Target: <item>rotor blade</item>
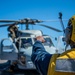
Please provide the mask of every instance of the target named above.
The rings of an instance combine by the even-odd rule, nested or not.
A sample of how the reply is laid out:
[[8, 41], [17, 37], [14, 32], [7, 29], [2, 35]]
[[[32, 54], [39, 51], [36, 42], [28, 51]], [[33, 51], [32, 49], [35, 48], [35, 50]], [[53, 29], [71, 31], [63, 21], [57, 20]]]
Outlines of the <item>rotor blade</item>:
[[4, 23], [9, 22], [17, 22], [19, 21], [11, 20], [0, 20], [0, 22], [4, 22], [2, 23], [6, 22]]
[[15, 23], [11, 23], [13, 24], [8, 24], [0, 25], [0, 27], [11, 26], [11, 25], [15, 25]]
[[[43, 22], [59, 22], [59, 20], [43, 20]], [[63, 21], [68, 21], [68, 19], [63, 19]]]
[[61, 30], [54, 28], [53, 27], [42, 24], [38, 24], [38, 25], [51, 29], [58, 32], [63, 32]]

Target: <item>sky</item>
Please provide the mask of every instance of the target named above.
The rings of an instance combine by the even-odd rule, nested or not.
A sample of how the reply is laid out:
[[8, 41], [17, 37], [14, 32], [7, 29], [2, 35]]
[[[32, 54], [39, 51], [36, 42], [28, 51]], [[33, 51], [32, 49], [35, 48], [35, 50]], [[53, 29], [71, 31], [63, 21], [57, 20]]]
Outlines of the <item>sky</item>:
[[[0, 20], [18, 20], [26, 18], [28, 18], [42, 20], [58, 20], [58, 22], [43, 22], [43, 24], [51, 26], [59, 29], [62, 30], [62, 28], [60, 22], [58, 18], [59, 16], [59, 12], [62, 12], [63, 15], [62, 18], [65, 19], [69, 20], [74, 14], [75, 16], [75, 7], [74, 9], [75, 5], [74, 7], [75, 3], [75, 0], [0, 0]], [[33, 26], [28, 27], [31, 29], [34, 28], [32, 29], [42, 30], [43, 33], [48, 35], [51, 36], [53, 43], [56, 44], [55, 40], [52, 38], [57, 37], [64, 35], [63, 34], [63, 32], [56, 32], [54, 31], [41, 26], [36, 25], [36, 26], [31, 27]], [[3, 27], [1, 28], [0, 29], [0, 40], [4, 38], [7, 38], [7, 33], [8, 35], [7, 28], [8, 27]], [[68, 21], [63, 21], [65, 28], [67, 25]], [[2, 24], [1, 22], [0, 25]]]

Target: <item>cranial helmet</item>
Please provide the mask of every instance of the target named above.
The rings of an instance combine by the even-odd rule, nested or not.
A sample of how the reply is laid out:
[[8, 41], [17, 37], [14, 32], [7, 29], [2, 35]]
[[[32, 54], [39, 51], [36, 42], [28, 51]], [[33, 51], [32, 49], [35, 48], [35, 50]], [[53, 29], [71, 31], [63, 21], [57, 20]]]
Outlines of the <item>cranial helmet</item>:
[[73, 16], [69, 19], [69, 20], [68, 24], [65, 30], [65, 40], [67, 44], [70, 44], [71, 42], [75, 43], [75, 15]]

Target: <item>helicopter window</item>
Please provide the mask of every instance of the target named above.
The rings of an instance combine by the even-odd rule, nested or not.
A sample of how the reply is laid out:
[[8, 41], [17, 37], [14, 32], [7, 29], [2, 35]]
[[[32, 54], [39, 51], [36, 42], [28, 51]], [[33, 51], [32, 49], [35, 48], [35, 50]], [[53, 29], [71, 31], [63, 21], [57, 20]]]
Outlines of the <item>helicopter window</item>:
[[[46, 46], [54, 46], [50, 38], [45, 38], [44, 37], [45, 41], [43, 44]], [[34, 38], [34, 43], [36, 40], [36, 38]]]
[[[11, 52], [13, 50], [14, 46], [13, 46], [11, 41], [8, 39], [3, 40], [1, 43], [2, 48], [3, 46], [3, 51], [6, 52]], [[8, 42], [8, 43], [7, 44], [7, 42]]]
[[30, 38], [26, 38], [28, 39], [25, 38], [23, 39], [21, 39], [21, 43], [22, 41], [21, 46], [21, 47], [25, 47], [23, 48], [30, 46], [32, 46], [32, 39]]
[[54, 46], [50, 38], [45, 38], [44, 37], [45, 41], [43, 44], [45, 45]]
[[27, 36], [27, 37], [31, 35], [28, 33], [21, 33], [20, 31], [19, 36], [23, 37]]

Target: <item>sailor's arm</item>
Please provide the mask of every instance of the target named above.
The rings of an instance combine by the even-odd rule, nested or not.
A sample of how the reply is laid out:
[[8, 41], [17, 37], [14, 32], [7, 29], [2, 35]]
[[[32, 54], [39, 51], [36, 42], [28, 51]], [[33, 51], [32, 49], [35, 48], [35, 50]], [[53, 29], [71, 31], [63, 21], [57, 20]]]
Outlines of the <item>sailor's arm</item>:
[[50, 59], [52, 55], [51, 55], [47, 52], [46, 52], [44, 47], [42, 43], [43, 42], [45, 41], [43, 40], [44, 41], [38, 40], [37, 40], [33, 46], [31, 60], [32, 58], [32, 60], [39, 72], [40, 72], [44, 75], [47, 75], [48, 67], [50, 60]]

